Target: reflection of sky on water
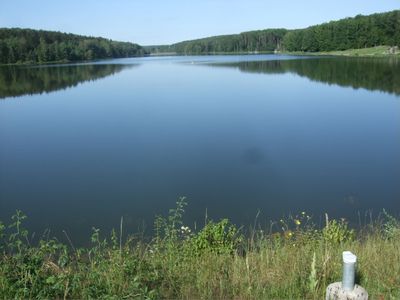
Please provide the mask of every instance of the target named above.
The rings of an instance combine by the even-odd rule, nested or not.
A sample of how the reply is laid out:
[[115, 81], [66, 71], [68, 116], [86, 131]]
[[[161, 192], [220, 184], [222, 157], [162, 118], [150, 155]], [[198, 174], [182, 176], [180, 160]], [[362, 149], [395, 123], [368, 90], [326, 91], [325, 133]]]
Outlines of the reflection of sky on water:
[[184, 58], [149, 59], [136, 68], [127, 68], [113, 76], [54, 93], [26, 96], [0, 103], [0, 219], [5, 220], [18, 208], [28, 213], [30, 227], [39, 232], [49, 227], [55, 235], [63, 229], [76, 241], [87, 240], [92, 226], [99, 227], [109, 232], [111, 227], [117, 227], [123, 214], [127, 232], [137, 231], [139, 227], [151, 229], [155, 214], [166, 214], [179, 196], [186, 195], [189, 202], [185, 219], [191, 224], [204, 222], [205, 211], [211, 218], [227, 217], [239, 224], [250, 224], [260, 209], [260, 220], [278, 220], [284, 214], [306, 211], [318, 217], [327, 211], [332, 217], [344, 217], [357, 220], [357, 212], [372, 209], [377, 213], [383, 208], [396, 213], [400, 211], [398, 202], [400, 191], [397, 180], [400, 176], [400, 105], [398, 95], [318, 83], [290, 73], [274, 73], [268, 76], [254, 72], [238, 72], [237, 68], [208, 67], [175, 62]]

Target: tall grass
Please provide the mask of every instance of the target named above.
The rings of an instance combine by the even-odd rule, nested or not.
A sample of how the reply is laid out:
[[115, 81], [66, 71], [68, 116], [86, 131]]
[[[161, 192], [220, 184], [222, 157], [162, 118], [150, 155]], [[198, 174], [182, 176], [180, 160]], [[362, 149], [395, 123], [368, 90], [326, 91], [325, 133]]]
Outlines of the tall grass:
[[343, 220], [327, 220], [325, 228], [317, 229], [305, 213], [279, 222], [280, 231], [273, 233], [255, 229], [249, 234], [244, 235], [238, 228], [225, 219], [218, 222], [209, 221], [201, 230], [194, 232], [182, 223], [185, 204], [184, 199], [179, 199], [176, 208], [171, 210], [167, 217], [157, 217], [155, 224], [155, 237], [149, 243], [133, 237], [121, 244], [121, 233], [113, 231], [107, 239], [95, 228], [91, 239], [92, 247], [77, 249], [63, 244], [54, 239], [43, 238], [37, 245], [30, 246], [27, 232], [23, 227], [24, 214], [17, 212], [9, 226], [0, 223], [0, 298], [62, 298], [197, 299], [323, 299], [327, 285], [341, 279], [341, 252], [349, 249], [358, 256], [357, 282], [369, 292], [371, 299], [400, 299], [400, 222], [386, 213], [384, 222], [376, 223], [356, 232], [350, 229]]

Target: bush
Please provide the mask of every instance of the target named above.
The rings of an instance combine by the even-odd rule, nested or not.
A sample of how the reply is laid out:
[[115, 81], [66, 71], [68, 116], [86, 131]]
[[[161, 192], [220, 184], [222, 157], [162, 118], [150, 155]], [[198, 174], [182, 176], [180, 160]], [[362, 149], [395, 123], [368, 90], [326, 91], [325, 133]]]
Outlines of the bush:
[[193, 254], [200, 255], [204, 252], [211, 252], [219, 254], [234, 253], [237, 248], [242, 241], [242, 237], [239, 233], [238, 229], [230, 223], [228, 219], [224, 219], [216, 223], [212, 221], [208, 222], [203, 229], [191, 238], [191, 243]]
[[339, 220], [341, 221], [334, 220], [328, 221], [327, 225], [326, 226], [322, 231], [323, 239], [328, 243], [337, 244], [341, 244], [348, 241], [353, 241], [355, 236], [355, 233], [353, 229], [349, 229], [348, 226], [347, 222], [343, 219]]

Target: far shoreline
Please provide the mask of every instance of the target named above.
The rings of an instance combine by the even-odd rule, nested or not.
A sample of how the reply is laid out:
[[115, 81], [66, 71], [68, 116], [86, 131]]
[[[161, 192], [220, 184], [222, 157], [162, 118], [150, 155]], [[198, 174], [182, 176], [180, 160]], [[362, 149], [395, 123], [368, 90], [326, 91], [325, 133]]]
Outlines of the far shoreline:
[[[194, 53], [163, 52], [157, 52], [151, 53], [147, 56], [155, 57], [162, 56], [204, 56], [209, 55], [213, 56], [232, 55], [252, 55], [271, 54], [282, 55], [305, 56], [316, 56], [357, 57], [366, 57], [370, 58], [387, 57], [396, 58], [400, 57], [400, 50], [395, 47], [382, 45], [374, 47], [357, 49], [351, 49], [332, 51], [319, 51], [315, 52], [297, 51], [294, 52], [281, 50], [277, 51], [250, 51], [230, 52], [216, 52]], [[391, 49], [395, 49], [393, 53], [391, 53]]]
[[121, 57], [115, 58], [109, 57], [100, 59], [90, 60], [68, 61], [69, 60], [56, 61], [52, 61], [40, 63], [28, 62], [21, 62], [9, 64], [0, 64], [0, 67], [9, 66], [35, 66], [58, 65], [56, 64], [64, 65], [76, 63], [80, 64], [83, 63], [92, 63], [115, 59], [126, 58], [155, 57], [180, 56], [214, 56], [237, 55], [263, 55], [267, 54], [300, 56], [321, 56], [344, 57], [380, 58], [400, 58], [400, 51], [398, 48], [389, 46], [376, 46], [376, 47], [357, 49], [351, 49], [336, 51], [312, 52], [298, 51], [294, 52], [286, 51], [260, 51], [244, 52], [246, 51], [238, 52], [220, 52], [198, 53], [185, 53], [169, 52], [149, 53], [145, 55], [126, 57]]

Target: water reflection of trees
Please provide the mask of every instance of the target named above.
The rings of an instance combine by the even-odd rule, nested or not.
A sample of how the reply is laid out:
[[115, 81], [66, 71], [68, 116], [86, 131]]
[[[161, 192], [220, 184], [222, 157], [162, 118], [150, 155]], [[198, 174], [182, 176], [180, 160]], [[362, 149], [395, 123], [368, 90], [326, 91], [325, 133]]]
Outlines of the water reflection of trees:
[[92, 81], [112, 75], [121, 71], [125, 68], [135, 66], [133, 65], [109, 64], [89, 64], [85, 65], [73, 65], [51, 66], [30, 67], [16, 66], [4, 66], [0, 67], [0, 98], [37, 94], [46, 93], [75, 86], [82, 82], [88, 81]]
[[362, 88], [370, 90], [377, 90], [400, 95], [400, 60], [395, 58], [394, 59], [382, 58], [352, 58], [325, 57], [321, 58], [297, 59], [284, 60], [255, 61], [221, 64], [214, 64], [214, 66], [221, 66], [234, 67], [244, 72], [261, 73], [269, 74], [286, 73], [288, 72], [309, 78], [311, 80], [331, 84], [336, 84], [340, 86], [349, 86], [355, 88]]

